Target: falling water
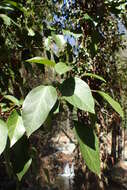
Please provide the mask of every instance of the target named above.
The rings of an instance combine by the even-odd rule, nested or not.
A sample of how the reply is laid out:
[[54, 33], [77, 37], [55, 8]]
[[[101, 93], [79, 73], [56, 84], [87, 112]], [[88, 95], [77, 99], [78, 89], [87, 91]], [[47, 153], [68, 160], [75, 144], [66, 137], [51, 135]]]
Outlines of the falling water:
[[74, 174], [74, 164], [73, 162], [70, 168], [69, 163], [67, 163], [64, 168], [64, 169], [63, 173], [58, 175], [58, 177], [56, 181], [56, 185], [57, 185], [59, 189], [64, 190], [71, 190], [72, 189]]

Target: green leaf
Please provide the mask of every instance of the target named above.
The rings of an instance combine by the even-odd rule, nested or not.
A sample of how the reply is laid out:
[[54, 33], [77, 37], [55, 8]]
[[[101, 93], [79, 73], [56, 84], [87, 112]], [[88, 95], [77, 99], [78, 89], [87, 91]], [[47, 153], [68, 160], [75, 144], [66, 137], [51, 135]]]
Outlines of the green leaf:
[[28, 36], [35, 36], [35, 33], [33, 29], [31, 28], [27, 28], [28, 32]]
[[80, 38], [81, 36], [82, 38], [82, 34], [79, 34], [71, 32], [68, 30], [63, 30], [63, 34], [65, 35], [69, 35], [74, 37], [76, 39]]
[[8, 135], [10, 139], [10, 145], [11, 147], [22, 137], [25, 132], [25, 129], [23, 124], [22, 117], [18, 114], [16, 110], [13, 110], [7, 121], [8, 131]]
[[45, 39], [44, 44], [45, 49], [48, 51], [50, 51], [50, 49], [52, 42], [52, 37], [50, 35], [49, 37]]
[[24, 166], [23, 170], [21, 172], [17, 173], [17, 176], [20, 182], [22, 179], [22, 178], [28, 170], [31, 165], [32, 161], [32, 159], [30, 159]]
[[11, 95], [5, 95], [4, 98], [9, 100], [15, 104], [15, 105], [20, 106], [20, 101], [18, 99]]
[[6, 112], [10, 110], [10, 109], [7, 105], [6, 103], [0, 103], [1, 112]]
[[124, 115], [123, 111], [119, 103], [113, 99], [112, 100], [112, 96], [111, 98], [107, 93], [100, 91], [95, 91], [98, 93], [107, 101], [118, 114], [119, 114], [123, 119]]
[[93, 20], [86, 12], [83, 17], [84, 20], [91, 20], [93, 23]]
[[55, 103], [57, 99], [57, 93], [55, 88], [51, 86], [45, 86], [41, 85], [33, 89], [27, 96], [24, 101], [23, 105], [23, 109], [22, 114], [24, 125], [25, 126], [28, 137], [44, 123], [49, 113], [55, 104]]
[[3, 152], [6, 146], [7, 140], [8, 132], [6, 124], [3, 120], [0, 119], [0, 154]]
[[18, 143], [16, 143], [11, 147], [10, 152], [10, 158], [11, 164], [13, 168], [13, 172], [16, 174], [21, 172], [23, 170], [24, 166], [28, 161], [31, 158], [30, 155], [31, 157], [30, 152], [30, 148], [28, 138], [27, 139], [26, 135], [24, 135], [16, 142]]
[[0, 9], [13, 11], [14, 9], [10, 7], [2, 5], [2, 7], [0, 4]]
[[86, 73], [82, 75], [85, 76], [86, 76], [95, 78], [100, 80], [106, 83], [106, 80], [102, 77], [98, 75], [90, 73]]
[[56, 72], [61, 75], [71, 70], [73, 68], [69, 66], [68, 66], [64, 63], [62, 62], [60, 62], [56, 64], [55, 67]]
[[83, 15], [83, 20], [94, 22], [92, 23], [96, 26], [98, 23], [93, 20], [93, 18], [86, 13]]
[[64, 40], [64, 35], [58, 35], [52, 34], [53, 39], [58, 47], [61, 49], [63, 49], [66, 43], [65, 38]]
[[95, 113], [94, 108], [94, 100], [89, 87], [86, 82], [85, 82], [79, 78], [75, 77], [76, 78], [70, 78], [64, 81], [61, 87], [61, 91], [63, 98], [75, 107], [79, 108], [79, 109], [93, 113]]
[[5, 25], [10, 26], [11, 24], [11, 20], [9, 16], [8, 18], [8, 16], [4, 14], [0, 14], [0, 19], [1, 17]]
[[23, 5], [14, 1], [9, 0], [5, 0], [4, 2], [3, 0], [3, 4], [11, 5], [11, 6], [16, 8], [17, 9], [18, 9], [23, 12], [25, 13], [26, 11], [26, 9], [22, 6]]
[[17, 8], [19, 7], [19, 4], [17, 2], [9, 0], [6, 0], [2, 2], [5, 3], [6, 3], [11, 5]]
[[25, 61], [31, 63], [36, 63], [43, 64], [49, 66], [53, 66], [54, 67], [56, 63], [53, 61], [46, 59], [42, 57], [36, 57], [32, 58]]
[[92, 127], [88, 127], [83, 125], [83, 124], [76, 122], [74, 122], [75, 127], [75, 131], [80, 147], [81, 153], [84, 159], [86, 164], [90, 170], [98, 175], [100, 174], [100, 163], [99, 148], [99, 144], [98, 139]]

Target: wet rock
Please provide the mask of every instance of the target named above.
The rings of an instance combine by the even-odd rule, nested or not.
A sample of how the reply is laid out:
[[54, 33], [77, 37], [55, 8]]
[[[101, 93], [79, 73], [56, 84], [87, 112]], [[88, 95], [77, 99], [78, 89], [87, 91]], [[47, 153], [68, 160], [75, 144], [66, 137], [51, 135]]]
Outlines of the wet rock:
[[65, 134], [62, 132], [61, 133], [56, 136], [57, 137], [52, 138], [52, 140], [54, 143], [55, 148], [60, 152], [62, 152], [64, 154], [68, 155], [72, 154], [76, 147], [75, 143], [74, 134], [71, 132], [72, 133], [68, 135], [70, 135], [69, 137]]
[[117, 184], [118, 184], [127, 189], [127, 161], [126, 160], [122, 160], [118, 162], [113, 168], [111, 172], [111, 180]]

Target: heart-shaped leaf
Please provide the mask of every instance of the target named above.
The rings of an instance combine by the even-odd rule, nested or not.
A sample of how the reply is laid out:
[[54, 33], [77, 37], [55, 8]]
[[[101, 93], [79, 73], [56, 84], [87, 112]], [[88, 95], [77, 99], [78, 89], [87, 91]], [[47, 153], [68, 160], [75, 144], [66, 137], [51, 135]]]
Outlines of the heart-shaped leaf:
[[61, 91], [63, 98], [75, 107], [79, 108], [79, 109], [93, 113], [95, 113], [94, 108], [94, 100], [90, 89], [86, 82], [85, 82], [79, 78], [75, 77], [76, 78], [70, 78], [64, 81], [61, 87]]
[[41, 85], [33, 89], [27, 96], [25, 100], [24, 100], [22, 113], [23, 121], [28, 137], [44, 123], [49, 113], [55, 104], [57, 99], [57, 93], [55, 88], [51, 86], [45, 86]]

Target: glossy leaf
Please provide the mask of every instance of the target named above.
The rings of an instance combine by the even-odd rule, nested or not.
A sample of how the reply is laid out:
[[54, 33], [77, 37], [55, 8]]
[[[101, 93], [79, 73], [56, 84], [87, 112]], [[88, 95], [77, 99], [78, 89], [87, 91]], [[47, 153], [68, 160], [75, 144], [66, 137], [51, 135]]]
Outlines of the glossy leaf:
[[75, 128], [76, 137], [77, 137], [80, 147], [81, 153], [84, 159], [86, 164], [90, 170], [98, 175], [100, 174], [100, 163], [99, 148], [99, 144], [98, 139], [92, 127], [90, 127], [84, 126], [84, 125], [77, 122], [74, 122]]
[[8, 134], [10, 141], [10, 145], [11, 147], [22, 137], [25, 132], [25, 129], [23, 124], [22, 117], [18, 114], [16, 110], [14, 110], [9, 117], [7, 122], [8, 130]]
[[7, 140], [8, 132], [6, 124], [3, 120], [0, 119], [0, 154], [3, 152], [6, 146]]
[[90, 89], [86, 82], [85, 82], [79, 78], [75, 77], [76, 78], [70, 78], [64, 81], [61, 87], [61, 91], [63, 98], [75, 107], [79, 108], [79, 109], [93, 113], [95, 113], [94, 108], [94, 100]]
[[5, 95], [4, 98], [9, 100], [15, 104], [15, 105], [20, 106], [20, 101], [18, 99], [11, 95]]
[[98, 75], [90, 73], [86, 73], [82, 75], [85, 76], [86, 76], [95, 78], [100, 80], [106, 83], [106, 80], [102, 77]]
[[41, 86], [34, 88], [27, 96], [23, 104], [23, 109], [22, 113], [24, 125], [25, 126], [28, 137], [44, 123], [49, 113], [55, 104], [57, 99], [57, 93], [55, 88], [51, 86], [45, 86], [41, 85]]
[[60, 62], [56, 64], [55, 67], [56, 72], [61, 75], [71, 70], [73, 68], [69, 66], [68, 66], [64, 63], [62, 62]]
[[42, 57], [36, 57], [26, 60], [26, 62], [33, 63], [37, 63], [49, 66], [53, 66], [54, 67], [56, 63], [53, 61], [46, 59]]
[[20, 182], [22, 179], [22, 178], [28, 170], [31, 165], [32, 161], [32, 159], [30, 159], [24, 166], [23, 170], [21, 172], [17, 173], [17, 176]]
[[122, 109], [119, 103], [116, 101], [106, 93], [101, 91], [95, 91], [98, 93], [107, 101], [118, 114], [122, 117], [124, 117], [124, 114]]

